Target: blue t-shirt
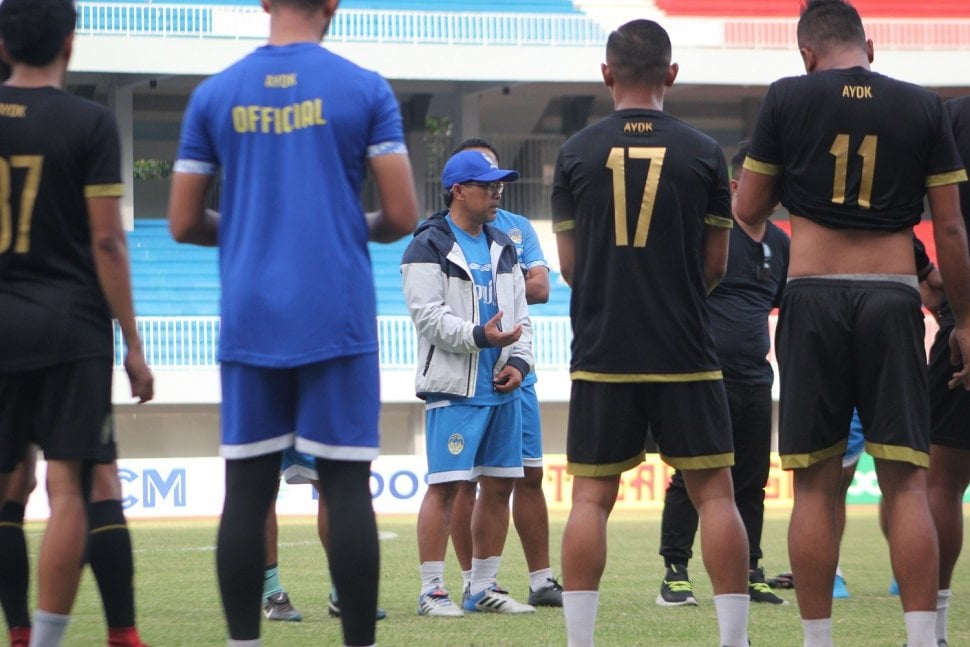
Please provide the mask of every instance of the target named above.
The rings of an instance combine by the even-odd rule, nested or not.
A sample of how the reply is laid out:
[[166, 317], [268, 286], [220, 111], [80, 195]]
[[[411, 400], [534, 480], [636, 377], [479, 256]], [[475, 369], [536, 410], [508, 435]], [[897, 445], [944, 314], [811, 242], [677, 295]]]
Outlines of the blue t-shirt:
[[399, 106], [387, 82], [374, 72], [367, 71], [311, 42], [282, 46], [263, 46], [221, 73], [203, 82], [193, 93], [184, 118], [176, 172], [214, 174], [221, 165], [220, 271], [222, 280], [220, 359], [267, 367], [297, 366], [377, 350], [375, 291], [367, 246], [368, 232], [359, 196], [369, 156], [406, 153]]
[[[516, 249], [520, 266], [524, 272], [536, 267], [549, 267], [548, 262], [545, 258], [536, 232], [530, 221], [526, 217], [498, 208], [496, 219], [492, 224], [510, 237]], [[523, 380], [522, 386], [529, 386], [537, 382], [536, 370], [532, 370]]]
[[[494, 277], [488, 240], [483, 232], [476, 236], [472, 236], [456, 226], [449, 214], [445, 219], [452, 231], [468, 265], [477, 295], [480, 315], [479, 320], [482, 325], [497, 314], [498, 308]], [[476, 395], [461, 402], [465, 404], [486, 405], [502, 404], [518, 397], [518, 389], [509, 395], [494, 390], [493, 373], [501, 353], [501, 349], [497, 347], [480, 349], [476, 386]]]

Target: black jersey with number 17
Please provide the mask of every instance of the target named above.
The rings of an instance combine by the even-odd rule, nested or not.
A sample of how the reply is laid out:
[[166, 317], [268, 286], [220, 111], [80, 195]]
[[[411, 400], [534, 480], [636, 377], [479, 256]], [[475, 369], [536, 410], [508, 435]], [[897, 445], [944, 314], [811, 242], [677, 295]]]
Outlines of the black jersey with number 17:
[[832, 69], [773, 82], [761, 108], [744, 167], [761, 174], [780, 176], [781, 202], [792, 214], [805, 217], [827, 227], [899, 232], [920, 222], [926, 188], [963, 181], [967, 178], [939, 97], [930, 91], [862, 68]]
[[52, 87], [30, 88], [0, 86], [0, 303], [0, 371], [21, 371], [89, 358], [111, 358], [113, 352], [111, 318], [95, 272], [86, 199], [94, 197], [118, 197], [122, 194], [119, 139], [115, 119], [107, 108]]
[[730, 192], [724, 156], [714, 139], [658, 110], [620, 110], [576, 134], [564, 144], [557, 161], [552, 199], [554, 231], [574, 233], [575, 255], [570, 312], [573, 329], [571, 372], [573, 379], [612, 382], [664, 382], [721, 379], [705, 305], [706, 289], [703, 268], [705, 226], [732, 227]]

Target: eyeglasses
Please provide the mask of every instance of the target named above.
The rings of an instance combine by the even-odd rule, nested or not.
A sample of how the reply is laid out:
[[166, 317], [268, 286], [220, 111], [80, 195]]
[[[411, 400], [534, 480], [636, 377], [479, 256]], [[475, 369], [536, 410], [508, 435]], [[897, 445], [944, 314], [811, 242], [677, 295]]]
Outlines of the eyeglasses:
[[762, 254], [761, 262], [757, 270], [757, 280], [764, 281], [770, 277], [771, 269], [771, 264], [772, 254], [771, 249], [767, 243], [761, 242]]
[[481, 188], [490, 194], [502, 195], [504, 188], [504, 182], [489, 182], [467, 181], [460, 184], [467, 186], [473, 186]]

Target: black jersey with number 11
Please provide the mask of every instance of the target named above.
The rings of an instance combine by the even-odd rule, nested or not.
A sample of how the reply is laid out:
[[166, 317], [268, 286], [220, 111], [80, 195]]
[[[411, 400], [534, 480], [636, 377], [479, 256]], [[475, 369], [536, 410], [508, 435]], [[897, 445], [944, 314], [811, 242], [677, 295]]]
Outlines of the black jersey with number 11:
[[724, 156], [714, 139], [661, 111], [636, 109], [620, 110], [576, 134], [563, 146], [557, 161], [552, 199], [555, 232], [574, 231], [575, 259], [570, 312], [573, 328], [571, 372], [574, 379], [614, 382], [684, 381], [717, 379], [721, 376], [705, 308], [706, 288], [703, 272], [704, 227], [732, 227], [730, 192]]
[[889, 231], [900, 231], [919, 223], [926, 187], [949, 184], [967, 180], [939, 96], [925, 89], [859, 67], [827, 70], [773, 82], [762, 106], [744, 167], [752, 171], [781, 177], [781, 203], [794, 215], [806, 217], [826, 227]]

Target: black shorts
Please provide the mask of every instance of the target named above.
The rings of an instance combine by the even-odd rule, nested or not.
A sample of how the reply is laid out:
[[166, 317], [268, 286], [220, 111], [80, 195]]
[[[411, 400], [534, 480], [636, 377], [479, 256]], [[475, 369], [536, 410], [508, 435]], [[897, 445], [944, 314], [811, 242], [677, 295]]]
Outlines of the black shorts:
[[782, 300], [776, 336], [776, 348], [780, 372], [780, 406], [779, 451], [784, 469], [805, 467], [845, 452], [853, 408], [857, 406], [864, 431], [866, 451], [876, 458], [903, 461], [926, 467], [928, 463], [929, 433], [929, 407], [924, 340], [925, 329], [919, 294], [913, 285], [892, 280], [801, 278], [789, 281]]
[[14, 372], [0, 372], [0, 472], [11, 472], [23, 458], [28, 443], [34, 443], [42, 449], [47, 460], [93, 460], [100, 463], [109, 463], [117, 458], [111, 400], [112, 364], [111, 359], [88, 359], [28, 371]]
[[950, 389], [947, 384], [955, 370], [950, 361], [949, 337], [953, 328], [952, 324], [941, 327], [931, 348], [928, 375], [930, 395], [931, 427], [931, 443], [939, 445], [964, 450], [970, 450], [970, 393], [961, 387]]
[[734, 463], [733, 443], [728, 405], [723, 381], [608, 383], [577, 380], [572, 383], [567, 438], [568, 473], [578, 476], [614, 476], [641, 463], [652, 438], [656, 443], [663, 460], [677, 469], [688, 470], [729, 467]]

